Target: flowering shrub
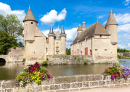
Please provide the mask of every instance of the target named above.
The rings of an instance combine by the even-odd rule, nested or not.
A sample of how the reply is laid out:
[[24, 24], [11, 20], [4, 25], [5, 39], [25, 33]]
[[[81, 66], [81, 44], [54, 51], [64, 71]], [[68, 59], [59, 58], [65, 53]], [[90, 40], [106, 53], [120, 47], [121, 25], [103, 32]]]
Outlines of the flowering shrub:
[[24, 69], [24, 71], [16, 77], [16, 80], [25, 84], [29, 82], [35, 81], [38, 85], [39, 84], [41, 83], [41, 80], [48, 78], [52, 78], [52, 77], [48, 72], [48, 71], [43, 68], [40, 68], [40, 66], [37, 62], [33, 65], [32, 65], [28, 68]]
[[129, 77], [130, 71], [129, 69], [125, 67], [126, 68], [121, 67], [118, 63], [114, 63], [112, 67], [107, 67], [109, 68], [105, 69], [104, 73], [106, 73], [110, 75], [111, 75], [111, 80], [113, 80], [117, 78], [117, 79], [121, 78], [125, 78]]

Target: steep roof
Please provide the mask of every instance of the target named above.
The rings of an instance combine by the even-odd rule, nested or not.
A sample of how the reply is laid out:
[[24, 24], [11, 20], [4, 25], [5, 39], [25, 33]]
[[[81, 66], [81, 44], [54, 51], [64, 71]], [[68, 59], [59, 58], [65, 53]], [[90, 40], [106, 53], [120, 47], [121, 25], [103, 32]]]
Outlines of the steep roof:
[[34, 16], [30, 8], [29, 8], [25, 17], [23, 21], [23, 22], [26, 21], [31, 21], [29, 20], [33, 21], [36, 21], [37, 23], [37, 21]]
[[80, 32], [79, 36], [76, 37], [72, 44], [78, 43], [76, 42], [79, 41], [79, 42], [85, 40], [86, 36], [88, 38], [95, 36], [93, 35], [109, 35], [107, 31], [106, 32], [105, 28], [101, 23], [97, 22], [95, 23], [86, 29], [81, 33]]
[[80, 23], [77, 30], [77, 31], [81, 31], [82, 29]]
[[113, 13], [111, 9], [111, 11], [107, 21], [106, 26], [109, 25], [115, 25], [113, 24], [117, 25], [117, 22], [116, 21]]

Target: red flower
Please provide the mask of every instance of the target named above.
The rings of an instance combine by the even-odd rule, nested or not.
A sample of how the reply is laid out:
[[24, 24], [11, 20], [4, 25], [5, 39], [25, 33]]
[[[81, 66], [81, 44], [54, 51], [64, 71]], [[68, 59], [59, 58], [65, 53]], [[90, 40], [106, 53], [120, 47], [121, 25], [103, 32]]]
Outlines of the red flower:
[[42, 75], [42, 78], [46, 77], [44, 76], [46, 75]]

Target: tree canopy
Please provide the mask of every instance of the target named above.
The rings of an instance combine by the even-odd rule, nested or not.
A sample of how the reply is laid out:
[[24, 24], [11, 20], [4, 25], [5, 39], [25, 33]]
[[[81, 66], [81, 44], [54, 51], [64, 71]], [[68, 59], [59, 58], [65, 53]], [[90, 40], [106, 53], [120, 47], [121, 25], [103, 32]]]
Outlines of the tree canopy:
[[12, 15], [8, 15], [5, 17], [2, 15], [0, 15], [0, 31], [4, 31], [8, 33], [10, 36], [14, 36], [16, 38], [20, 36], [22, 36], [22, 30], [23, 28], [22, 23], [21, 23], [16, 15], [10, 14]]
[[7, 32], [3, 31], [0, 31], [0, 55], [4, 55], [7, 54], [7, 50], [12, 47], [16, 48], [14, 47], [18, 46], [17, 41], [15, 38], [16, 37], [10, 36]]
[[119, 53], [126, 52], [130, 52], [130, 50], [123, 49], [117, 48], [117, 52]]
[[70, 49], [66, 48], [66, 55], [70, 55], [71, 53], [70, 48], [68, 48]]

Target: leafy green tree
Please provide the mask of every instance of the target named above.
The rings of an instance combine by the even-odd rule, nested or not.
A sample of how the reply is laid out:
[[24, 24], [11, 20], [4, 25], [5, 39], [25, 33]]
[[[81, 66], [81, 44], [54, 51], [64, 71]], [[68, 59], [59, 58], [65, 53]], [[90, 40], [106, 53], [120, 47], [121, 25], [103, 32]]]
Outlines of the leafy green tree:
[[22, 36], [22, 30], [23, 28], [22, 23], [21, 23], [16, 15], [10, 14], [12, 15], [8, 15], [5, 17], [2, 15], [0, 15], [0, 30], [3, 31], [7, 32], [10, 36], [14, 36], [16, 38], [20, 36]]
[[18, 47], [23, 47], [23, 46], [22, 42], [19, 42], [18, 45]]
[[16, 37], [10, 36], [7, 32], [3, 31], [0, 31], [0, 55], [1, 55], [5, 54], [3, 55], [7, 54], [7, 50], [12, 47], [16, 48], [14, 47], [18, 46], [17, 41], [15, 38]]
[[66, 55], [70, 55], [71, 54], [70, 49], [70, 48], [68, 49], [67, 47], [66, 49]]

